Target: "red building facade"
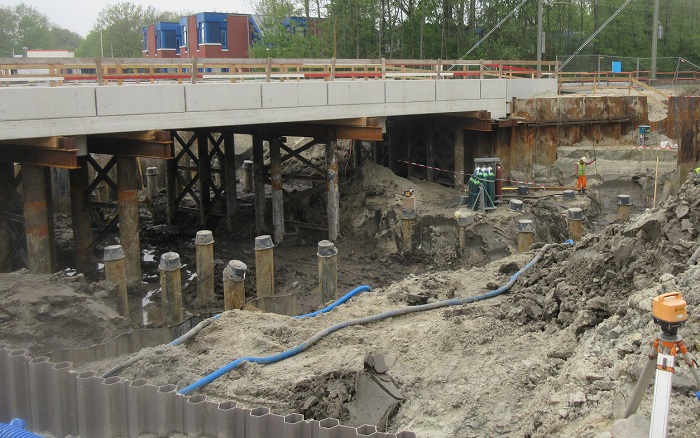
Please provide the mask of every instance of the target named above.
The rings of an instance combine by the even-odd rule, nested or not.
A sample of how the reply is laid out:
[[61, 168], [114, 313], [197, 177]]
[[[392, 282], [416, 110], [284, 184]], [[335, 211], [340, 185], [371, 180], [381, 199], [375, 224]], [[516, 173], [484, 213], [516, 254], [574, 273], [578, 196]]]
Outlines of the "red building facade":
[[249, 51], [257, 27], [254, 18], [250, 15], [215, 13], [201, 13], [181, 18], [178, 23], [168, 22], [160, 22], [143, 27], [143, 37], [144, 41], [143, 56], [151, 58], [249, 58]]

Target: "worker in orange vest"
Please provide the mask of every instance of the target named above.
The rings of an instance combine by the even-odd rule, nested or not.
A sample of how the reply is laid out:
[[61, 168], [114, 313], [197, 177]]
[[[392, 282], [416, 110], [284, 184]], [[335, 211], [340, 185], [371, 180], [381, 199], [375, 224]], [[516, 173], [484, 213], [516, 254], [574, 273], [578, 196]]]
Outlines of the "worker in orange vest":
[[596, 161], [595, 157], [591, 162], [586, 161], [586, 157], [584, 156], [576, 163], [577, 185], [576, 187], [579, 193], [584, 193], [587, 187], [586, 172], [586, 166], [591, 164]]

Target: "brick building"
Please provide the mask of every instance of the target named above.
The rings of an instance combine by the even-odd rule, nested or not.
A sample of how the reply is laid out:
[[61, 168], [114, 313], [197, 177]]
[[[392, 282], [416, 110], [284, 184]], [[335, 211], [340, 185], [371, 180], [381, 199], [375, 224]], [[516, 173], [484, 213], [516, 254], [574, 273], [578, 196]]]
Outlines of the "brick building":
[[[248, 58], [251, 45], [263, 34], [260, 17], [254, 15], [205, 12], [180, 18], [179, 22], [159, 22], [143, 27], [143, 56], [151, 58]], [[299, 17], [288, 17], [281, 23], [290, 33], [307, 32], [307, 23], [305, 18]], [[315, 18], [311, 23], [311, 27], [317, 27]]]

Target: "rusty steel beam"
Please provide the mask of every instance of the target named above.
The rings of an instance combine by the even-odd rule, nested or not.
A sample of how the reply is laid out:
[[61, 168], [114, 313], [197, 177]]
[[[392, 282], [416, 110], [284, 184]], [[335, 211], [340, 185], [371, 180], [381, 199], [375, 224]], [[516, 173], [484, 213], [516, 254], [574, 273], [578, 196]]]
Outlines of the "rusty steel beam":
[[492, 131], [492, 121], [490, 118], [486, 119], [444, 116], [440, 116], [436, 117], [430, 117], [429, 121], [432, 125], [454, 129], [478, 131], [483, 131], [487, 132]]
[[500, 119], [493, 123], [496, 125], [500, 128], [513, 127], [518, 125], [518, 124], [523, 121], [516, 118], [511, 118], [507, 119]]
[[172, 141], [147, 141], [136, 139], [126, 139], [110, 137], [94, 136], [88, 137], [88, 149], [90, 153], [106, 154], [116, 156], [146, 157], [153, 158], [168, 159], [173, 158], [172, 153]]
[[172, 141], [171, 135], [169, 131], [153, 130], [148, 131], [126, 132], [118, 133], [102, 134], [101, 137], [108, 137], [132, 140], [138, 140], [152, 142], [167, 142]]
[[19, 144], [4, 144], [1, 148], [0, 161], [9, 162], [31, 165], [69, 169], [73, 169], [78, 168], [77, 157], [78, 149], [58, 149], [27, 146]]
[[47, 148], [52, 148], [56, 149], [59, 148], [59, 139], [62, 137], [46, 137], [42, 138], [19, 139], [6, 141], [0, 141], [0, 149], [7, 145], [14, 145], [29, 146]]
[[341, 126], [364, 127], [377, 127], [382, 125], [382, 118], [372, 117], [359, 117], [357, 118], [326, 120], [315, 121], [310, 124], [331, 125]]
[[312, 137], [319, 140], [348, 139], [370, 141], [379, 141], [383, 140], [382, 128], [378, 126], [353, 126], [331, 125], [308, 123], [281, 123], [283, 124], [267, 125], [261, 131], [257, 128], [253, 126], [245, 127], [236, 127], [236, 132], [247, 134], [251, 135], [256, 132], [260, 132], [266, 138], [280, 137], [284, 136], [305, 137]]

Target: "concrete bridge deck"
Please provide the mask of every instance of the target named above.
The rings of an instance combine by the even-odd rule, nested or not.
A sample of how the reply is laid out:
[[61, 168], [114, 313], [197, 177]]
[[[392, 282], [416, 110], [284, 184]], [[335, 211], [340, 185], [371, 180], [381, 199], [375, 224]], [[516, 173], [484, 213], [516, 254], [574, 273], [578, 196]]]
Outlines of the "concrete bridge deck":
[[115, 86], [9, 87], [0, 89], [0, 141], [42, 137], [83, 135], [152, 130], [168, 130], [343, 119], [359, 117], [380, 117], [456, 113], [474, 111], [490, 111], [493, 118], [506, 117], [511, 98], [528, 98], [543, 93], [557, 93], [557, 79], [521, 79], [363, 80], [341, 80], [330, 82], [316, 80], [279, 82], [171, 84]]

